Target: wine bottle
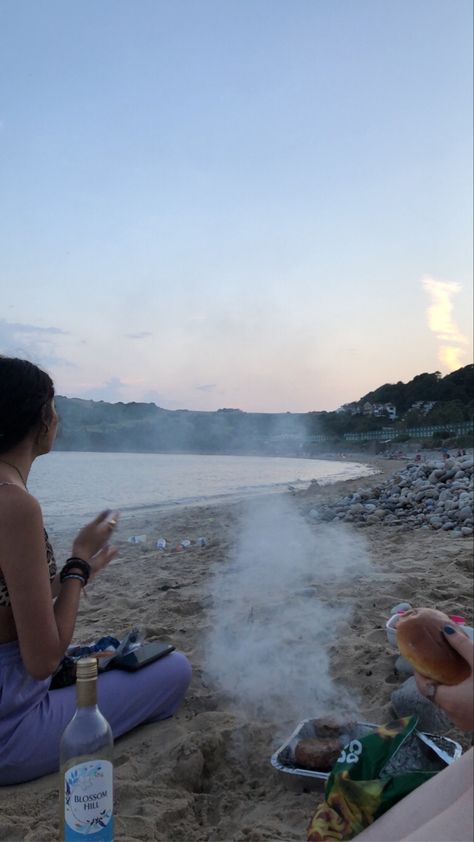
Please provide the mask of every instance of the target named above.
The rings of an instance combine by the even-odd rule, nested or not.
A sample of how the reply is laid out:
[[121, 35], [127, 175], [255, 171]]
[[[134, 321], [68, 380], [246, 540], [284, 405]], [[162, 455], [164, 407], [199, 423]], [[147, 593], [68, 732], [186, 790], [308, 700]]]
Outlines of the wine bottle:
[[113, 842], [113, 740], [111, 728], [97, 706], [97, 660], [89, 657], [78, 660], [76, 681], [77, 701], [76, 712], [64, 731], [60, 743], [60, 839], [69, 842], [76, 840], [83, 842]]

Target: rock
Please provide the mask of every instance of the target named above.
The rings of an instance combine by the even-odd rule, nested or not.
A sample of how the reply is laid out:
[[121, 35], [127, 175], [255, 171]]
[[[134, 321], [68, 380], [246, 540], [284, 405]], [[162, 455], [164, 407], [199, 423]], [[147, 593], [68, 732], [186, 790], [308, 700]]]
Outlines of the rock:
[[473, 522], [473, 494], [470, 475], [473, 471], [473, 459], [469, 457], [463, 460], [448, 460], [441, 467], [438, 461], [420, 465], [411, 463], [402, 471], [394, 475], [384, 483], [371, 489], [360, 489], [332, 504], [322, 506], [309, 512], [309, 517], [317, 521], [343, 520], [358, 527], [383, 521], [385, 525], [401, 527], [403, 531], [411, 529], [439, 529], [459, 537], [468, 537], [472, 534]]
[[393, 710], [397, 718], [409, 715], [417, 715], [419, 719], [417, 729], [434, 734], [443, 734], [451, 729], [451, 723], [445, 714], [435, 705], [420, 694], [418, 690], [414, 676], [411, 676], [396, 690], [391, 694], [391, 702]]
[[399, 655], [396, 660], [394, 666], [395, 672], [401, 675], [413, 675], [414, 670], [409, 662], [401, 655]]

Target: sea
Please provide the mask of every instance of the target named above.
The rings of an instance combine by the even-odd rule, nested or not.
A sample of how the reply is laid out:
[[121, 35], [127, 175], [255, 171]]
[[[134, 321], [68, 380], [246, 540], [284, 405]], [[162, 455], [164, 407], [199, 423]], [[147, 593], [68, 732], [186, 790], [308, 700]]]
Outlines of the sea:
[[223, 500], [286, 491], [289, 485], [304, 489], [313, 478], [322, 484], [369, 475], [374, 471], [370, 466], [348, 461], [282, 457], [226, 455], [65, 452], [58, 451], [39, 458], [34, 462], [29, 478], [29, 489], [40, 501], [46, 522], [55, 527], [66, 526], [74, 519], [92, 516], [104, 509], [118, 510], [124, 513], [142, 509], [216, 502]]

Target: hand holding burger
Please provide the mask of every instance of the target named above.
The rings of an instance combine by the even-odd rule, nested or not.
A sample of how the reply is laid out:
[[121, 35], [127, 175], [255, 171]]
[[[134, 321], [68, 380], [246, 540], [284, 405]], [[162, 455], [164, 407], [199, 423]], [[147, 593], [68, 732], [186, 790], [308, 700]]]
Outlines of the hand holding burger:
[[413, 665], [418, 688], [425, 697], [429, 698], [445, 711], [453, 723], [464, 730], [473, 730], [474, 704], [473, 666], [474, 662], [474, 644], [463, 631], [454, 627], [447, 615], [433, 609], [423, 608], [409, 611], [402, 615], [397, 625], [397, 638], [400, 652]]

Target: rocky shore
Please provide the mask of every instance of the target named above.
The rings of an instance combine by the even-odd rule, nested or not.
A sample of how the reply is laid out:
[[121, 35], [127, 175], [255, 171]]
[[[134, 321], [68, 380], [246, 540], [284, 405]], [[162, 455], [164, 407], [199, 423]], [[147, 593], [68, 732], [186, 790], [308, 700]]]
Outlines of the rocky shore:
[[457, 537], [471, 537], [473, 533], [473, 485], [474, 463], [472, 455], [444, 459], [410, 463], [387, 480], [370, 488], [363, 487], [337, 501], [312, 508], [309, 513], [312, 519], [326, 521], [338, 520], [351, 523], [358, 527], [381, 524], [405, 529], [443, 530]]

